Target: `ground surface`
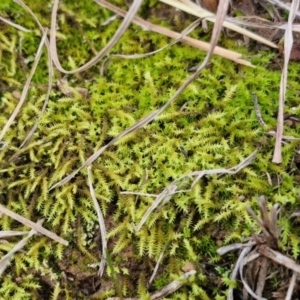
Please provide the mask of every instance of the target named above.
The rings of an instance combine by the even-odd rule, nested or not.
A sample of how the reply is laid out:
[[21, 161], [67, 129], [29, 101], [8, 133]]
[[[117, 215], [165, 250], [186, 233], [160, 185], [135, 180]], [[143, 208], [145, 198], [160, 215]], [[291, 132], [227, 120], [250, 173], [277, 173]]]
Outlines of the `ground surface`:
[[[203, 60], [206, 53], [182, 44], [177, 44], [153, 56], [133, 60], [111, 57], [103, 69], [100, 63], [82, 74], [67, 75], [68, 83], [61, 80], [64, 75], [57, 71], [47, 109], [30, 143], [21, 151], [19, 147], [35, 123], [44, 101], [47, 78], [47, 54], [43, 53], [40, 65], [35, 73], [28, 98], [4, 139], [7, 146], [1, 150], [0, 204], [33, 221], [44, 218], [44, 226], [69, 241], [69, 246], [65, 247], [42, 236], [34, 236], [23, 250], [16, 254], [1, 278], [0, 297], [4, 299], [104, 299], [115, 296], [149, 298], [149, 294], [160, 289], [186, 272], [196, 269], [196, 275], [190, 277], [179, 290], [164, 299], [224, 299], [229, 286], [235, 286], [234, 299], [243, 299], [243, 285], [239, 282], [232, 282], [229, 278], [238, 254], [234, 252], [221, 257], [216, 253], [219, 247], [251, 237], [259, 228], [246, 211], [247, 204], [257, 210], [257, 197], [265, 194], [269, 210], [275, 202], [282, 206], [278, 225], [281, 229], [280, 250], [297, 261], [300, 251], [298, 222], [288, 217], [299, 208], [299, 158], [297, 141], [288, 142], [283, 147], [283, 163], [279, 165], [271, 163], [275, 140], [264, 132], [276, 129], [279, 87], [283, 61], [280, 53], [228, 31], [224, 31], [220, 42], [221, 46], [241, 52], [256, 68], [241, 66], [215, 56], [198, 79], [188, 87], [176, 101], [153, 122], [128, 136], [107, 150], [93, 163], [92, 170], [95, 193], [103, 212], [108, 238], [108, 265], [103, 277], [99, 279], [97, 264], [103, 256], [98, 222], [91, 197], [85, 169], [69, 182], [61, 187], [48, 191], [51, 186], [81, 166], [88, 157], [138, 120], [162, 106], [191, 74], [191, 70]], [[0, 125], [5, 125], [19, 100], [23, 85], [32, 65], [41, 36], [32, 18], [25, 11], [9, 1], [4, 1], [0, 6], [0, 15], [34, 31], [25, 34], [1, 22]], [[74, 69], [92, 58], [108, 41], [120, 23], [119, 19], [104, 23], [112, 14], [93, 3], [82, 4], [66, 1], [60, 5], [58, 21], [58, 50], [61, 63], [67, 69]], [[137, 234], [131, 223], [137, 225], [154, 200], [146, 195], [125, 195], [120, 192], [128, 191], [159, 195], [172, 181], [190, 172], [235, 167], [257, 148], [261, 149], [252, 164], [234, 175], [212, 175], [201, 179], [192, 190], [175, 195], [165, 206], [154, 211]], [[145, 53], [167, 45], [170, 39], [132, 25], [111, 52], [124, 54]], [[299, 137], [299, 69], [295, 39], [294, 62], [291, 61], [285, 113], [285, 135]], [[143, 5], [140, 14], [145, 19], [180, 32], [195, 18], [160, 3], [149, 1]], [[264, 296], [268, 299], [285, 299], [290, 271], [273, 263], [269, 268], [272, 275], [266, 282]], [[234, 2], [230, 15], [254, 15], [271, 19], [270, 13], [260, 4], [247, 1]], [[51, 5], [46, 1], [28, 1], [28, 5], [45, 27], [50, 25]], [[26, 230], [24, 226], [6, 216], [2, 216], [0, 223], [2, 230]], [[251, 93], [257, 94], [262, 115], [268, 127], [264, 129], [258, 121], [252, 99]], [[245, 275], [254, 290], [257, 283], [259, 260]], [[0, 252], [3, 256], [18, 242], [18, 238], [1, 239]], [[192, 37], [208, 41], [212, 30], [209, 24], [208, 32], [199, 27], [191, 33]], [[277, 43], [284, 33], [258, 29], [258, 33], [268, 37], [273, 34]], [[148, 283], [161, 253], [163, 257], [153, 282]], [[182, 190], [189, 190], [193, 178], [180, 181]], [[123, 2], [116, 0], [115, 5], [128, 9]], [[293, 299], [298, 299], [298, 289], [296, 285]], [[208, 7], [214, 6], [214, 1], [205, 1]], [[286, 18], [286, 14], [279, 10], [279, 17]], [[64, 88], [56, 82], [65, 82]]]

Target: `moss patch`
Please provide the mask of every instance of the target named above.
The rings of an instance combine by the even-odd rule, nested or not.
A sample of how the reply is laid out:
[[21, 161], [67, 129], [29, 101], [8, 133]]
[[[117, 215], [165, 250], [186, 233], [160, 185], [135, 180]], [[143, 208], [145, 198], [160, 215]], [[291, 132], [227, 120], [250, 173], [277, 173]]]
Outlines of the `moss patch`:
[[[227, 266], [221, 270], [219, 266], [225, 262], [216, 253], [218, 246], [250, 236], [255, 223], [246, 214], [245, 205], [256, 207], [256, 196], [263, 194], [268, 198], [270, 207], [276, 201], [282, 205], [282, 232], [281, 247], [288, 250], [297, 259], [299, 252], [299, 231], [289, 220], [289, 213], [299, 207], [298, 168], [294, 161], [296, 141], [283, 146], [283, 165], [275, 165], [271, 161], [275, 139], [266, 137], [256, 118], [251, 93], [257, 93], [263, 117], [269, 129], [275, 128], [280, 72], [267, 69], [273, 54], [263, 52], [251, 55], [255, 69], [243, 67], [217, 57], [168, 109], [149, 125], [131, 134], [106, 151], [92, 166], [96, 196], [105, 216], [109, 240], [109, 252], [124, 296], [139, 296], [146, 300], [148, 293], [179, 277], [187, 263], [192, 263], [198, 272], [171, 299], [224, 299], [225, 284], [235, 257], [226, 258]], [[3, 299], [49, 299], [51, 295], [42, 295], [41, 287], [51, 287], [54, 299], [84, 298], [98, 290], [98, 283], [91, 288], [98, 271], [88, 266], [100, 260], [100, 249], [96, 215], [87, 184], [87, 174], [85, 169], [69, 183], [49, 192], [51, 186], [78, 168], [93, 153], [135, 122], [161, 106], [190, 75], [187, 70], [201, 61], [205, 54], [181, 43], [150, 57], [136, 60], [112, 58], [107, 65], [104, 76], [100, 76], [100, 64], [85, 72], [68, 78], [70, 87], [87, 88], [89, 95], [86, 99], [74, 91], [74, 97], [69, 97], [54, 88], [45, 114], [29, 145], [20, 151], [19, 147], [35, 123], [45, 97], [44, 86], [47, 80], [46, 56], [42, 59], [27, 101], [4, 139], [7, 144], [0, 152], [0, 203], [34, 222], [44, 217], [44, 226], [69, 240], [71, 246], [65, 247], [38, 235], [26, 246], [26, 253], [17, 253], [5, 274], [0, 280], [0, 294]], [[0, 5], [1, 14], [34, 31], [26, 34], [1, 23], [0, 37], [1, 71], [1, 107], [0, 125], [4, 126], [18, 102], [16, 92], [21, 90], [38, 45], [40, 36], [31, 18], [21, 9], [2, 1]], [[116, 20], [105, 26], [99, 25], [112, 14], [91, 2], [84, 6], [66, 1], [60, 6], [58, 45], [59, 57], [64, 67], [70, 69], [83, 64], [110, 39], [120, 22]], [[130, 223], [137, 224], [154, 199], [144, 196], [122, 195], [121, 190], [158, 194], [172, 181], [185, 174], [199, 170], [235, 167], [260, 145], [261, 149], [252, 165], [235, 175], [209, 176], [201, 180], [191, 192], [177, 194], [166, 206], [153, 214], [137, 234]], [[169, 39], [132, 25], [111, 53], [145, 53], [168, 43]], [[291, 64], [286, 112], [297, 115], [300, 109], [296, 102], [299, 97], [299, 65]], [[45, 26], [49, 26], [50, 6], [47, 1], [30, 1], [29, 5]], [[101, 279], [102, 288], [97, 298], [102, 299], [116, 292], [110, 272]], [[154, 284], [147, 289], [147, 282], [165, 245], [166, 250]], [[3, 215], [0, 224], [2, 230], [24, 230], [23, 226]], [[299, 136], [298, 124], [285, 126], [285, 135]], [[11, 249], [17, 240], [0, 243], [0, 251], [2, 255]], [[82, 278], [91, 286], [79, 285]], [[204, 35], [199, 28], [193, 35]], [[181, 31], [173, 21], [174, 29]]]

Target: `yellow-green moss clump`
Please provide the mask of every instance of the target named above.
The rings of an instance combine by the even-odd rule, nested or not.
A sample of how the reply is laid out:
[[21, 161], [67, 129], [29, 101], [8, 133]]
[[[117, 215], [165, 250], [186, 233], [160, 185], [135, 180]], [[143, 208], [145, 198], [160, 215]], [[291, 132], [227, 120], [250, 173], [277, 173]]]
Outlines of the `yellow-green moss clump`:
[[[256, 118], [251, 96], [252, 91], [257, 94], [264, 119], [270, 129], [275, 128], [280, 72], [267, 67], [272, 54], [262, 52], [251, 57], [258, 68], [246, 68], [217, 57], [171, 106], [148, 126], [131, 134], [106, 151], [92, 166], [95, 191], [104, 214], [109, 238], [108, 250], [124, 296], [138, 296], [145, 300], [147, 293], [160, 288], [183, 273], [182, 268], [189, 262], [195, 266], [197, 274], [169, 299], [225, 299], [226, 278], [235, 258], [222, 270], [216, 267], [223, 262], [216, 252], [218, 246], [234, 241], [240, 241], [251, 234], [252, 221], [246, 214], [245, 206], [249, 204], [255, 207], [257, 195], [265, 194], [272, 205], [274, 201], [282, 203], [282, 248], [288, 246], [296, 259], [299, 253], [298, 237], [299, 229], [293, 227], [288, 219], [290, 211], [297, 208], [299, 189], [295, 181], [299, 173], [293, 159], [297, 143], [293, 142], [283, 146], [283, 165], [271, 164], [274, 139], [265, 136]], [[202, 61], [205, 54], [181, 43], [150, 57], [134, 60], [112, 58], [107, 65], [104, 76], [100, 76], [100, 64], [84, 73], [68, 77], [70, 86], [87, 88], [89, 95], [86, 99], [74, 91], [74, 97], [67, 97], [54, 87], [46, 111], [29, 145], [20, 151], [20, 146], [37, 119], [45, 97], [44, 85], [47, 81], [46, 53], [34, 77], [34, 82], [27, 100], [4, 139], [7, 144], [0, 152], [0, 204], [33, 221], [44, 218], [44, 226], [68, 240], [71, 244], [66, 248], [44, 237], [34, 236], [23, 252], [18, 252], [0, 280], [0, 299], [64, 299], [85, 298], [99, 288], [96, 270], [87, 266], [99, 261], [101, 257], [97, 221], [87, 182], [86, 169], [67, 184], [48, 192], [50, 187], [79, 167], [89, 156], [135, 122], [160, 107], [189, 76], [188, 69]], [[18, 102], [17, 91], [21, 91], [39, 43], [40, 36], [32, 19], [19, 7], [6, 0], [0, 3], [0, 14], [34, 31], [25, 34], [1, 22], [0, 39], [1, 74], [0, 127], [4, 126]], [[93, 52], [104, 46], [120, 23], [118, 19], [107, 25], [101, 25], [111, 14], [90, 1], [84, 4], [64, 1], [59, 10], [59, 33], [58, 46], [60, 59], [66, 68], [78, 67], [93, 56]], [[134, 232], [131, 222], [137, 224], [154, 199], [146, 196], [120, 195], [120, 191], [129, 191], [158, 194], [172, 181], [189, 172], [206, 169], [229, 168], [238, 164], [260, 145], [261, 149], [252, 165], [235, 175], [207, 177], [199, 182], [192, 191], [175, 195], [166, 206], [152, 214], [138, 234]], [[145, 53], [169, 43], [167, 38], [141, 29], [133, 24], [111, 53]], [[286, 112], [299, 113], [299, 66], [291, 65]], [[45, 27], [49, 25], [51, 7], [47, 1], [27, 1]], [[96, 296], [100, 299], [117, 294], [110, 272], [101, 279], [102, 291]], [[0, 225], [2, 230], [24, 230], [25, 228], [9, 217], [1, 216]], [[166, 247], [155, 283], [147, 289], [147, 282], [162, 251]], [[18, 240], [11, 238], [0, 244], [0, 252], [4, 256]], [[286, 135], [299, 136], [299, 128], [285, 126]], [[175, 30], [180, 30], [176, 16], [173, 23]], [[198, 29], [192, 36], [203, 35]], [[273, 186], [268, 181], [268, 175], [273, 181]], [[64, 76], [56, 73], [57, 78]], [[52, 291], [44, 294], [45, 289]]]

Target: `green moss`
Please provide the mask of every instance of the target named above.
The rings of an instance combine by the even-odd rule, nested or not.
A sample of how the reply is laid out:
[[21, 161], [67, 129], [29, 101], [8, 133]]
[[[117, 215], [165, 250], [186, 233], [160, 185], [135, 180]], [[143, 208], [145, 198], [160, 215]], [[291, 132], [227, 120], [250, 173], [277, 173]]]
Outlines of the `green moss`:
[[[297, 238], [300, 232], [293, 227], [293, 235], [289, 234], [293, 225], [288, 220], [289, 212], [297, 208], [299, 190], [295, 184], [294, 175], [299, 172], [292, 163], [296, 142], [283, 146], [283, 165], [271, 164], [274, 142], [273, 137], [267, 139], [252, 165], [235, 175], [211, 176], [200, 181], [191, 192], [177, 194], [166, 206], [152, 214], [139, 233], [135, 233], [131, 223], [137, 224], [152, 202], [153, 198], [120, 194], [121, 190], [158, 194], [172, 181], [183, 175], [198, 170], [234, 167], [255, 150], [265, 136], [256, 118], [251, 96], [252, 91], [257, 94], [263, 117], [270, 128], [275, 128], [280, 72], [266, 68], [273, 54], [262, 52], [252, 56], [257, 68], [246, 68], [217, 57], [213, 58], [211, 67], [203, 72], [166, 111], [148, 126], [127, 136], [105, 152], [93, 165], [94, 188], [108, 225], [109, 248], [113, 266], [120, 271], [117, 277], [122, 278], [124, 295], [147, 295], [146, 283], [163, 248], [168, 244], [162, 263], [162, 269], [154, 287], [181, 276], [183, 262], [192, 261], [200, 271], [202, 259], [214, 263], [222, 260], [216, 253], [217, 243], [239, 241], [250, 235], [253, 222], [246, 213], [246, 205], [256, 206], [256, 196], [265, 194], [271, 203], [280, 202], [287, 217], [280, 220], [283, 229], [282, 248], [292, 245], [292, 254], [296, 259], [299, 254]], [[98, 221], [91, 199], [85, 169], [69, 183], [48, 192], [51, 186], [78, 168], [98, 149], [140, 119], [162, 106], [190, 74], [185, 70], [203, 60], [204, 54], [181, 43], [150, 57], [136, 60], [110, 59], [103, 78], [99, 74], [100, 65], [69, 79], [70, 86], [87, 88], [90, 96], [84, 100], [78, 93], [70, 99], [53, 88], [47, 109], [29, 145], [23, 149], [18, 148], [34, 125], [44, 100], [43, 84], [47, 81], [46, 58], [43, 58], [34, 78], [35, 87], [31, 89], [29, 98], [3, 140], [9, 145], [0, 151], [1, 168], [0, 191], [0, 202], [8, 208], [33, 221], [44, 218], [44, 226], [70, 241], [70, 249], [87, 257], [86, 264], [100, 260], [97, 252], [98, 246], [90, 234]], [[68, 69], [80, 66], [93, 56], [91, 46], [98, 50], [106, 44], [120, 23], [119, 19], [106, 26], [99, 25], [112, 14], [91, 2], [84, 7], [66, 2], [60, 7], [58, 50], [63, 66]], [[56, 261], [62, 259], [68, 249], [45, 238], [36, 237], [26, 246], [27, 256], [19, 253], [6, 271], [7, 277], [1, 278], [0, 296], [37, 298], [39, 287], [39, 276], [30, 284], [25, 280], [30, 272], [49, 273], [57, 284], [63, 271]], [[24, 34], [6, 26], [1, 35], [1, 70], [0, 81], [7, 82], [7, 86], [1, 85], [2, 91], [0, 125], [4, 126], [18, 101], [13, 96], [13, 91], [20, 91], [32, 62], [40, 37], [36, 31]], [[168, 43], [170, 39], [140, 29], [133, 24], [111, 53], [144, 53]], [[191, 279], [172, 299], [208, 299], [214, 292], [199, 270], [199, 276]], [[287, 112], [293, 112], [299, 89], [298, 78], [299, 66], [292, 63], [287, 98]], [[0, 3], [0, 11], [25, 27], [36, 29], [35, 25], [28, 15], [18, 8], [8, 7], [5, 1]], [[31, 2], [31, 8], [48, 27], [50, 6]], [[2, 230], [24, 229], [21, 225], [4, 215], [0, 220]], [[28, 62], [23, 72], [14, 48], [22, 40], [21, 60]], [[137, 274], [130, 269], [130, 264], [143, 261], [143, 269]], [[78, 291], [66, 284], [64, 294], [72, 299]], [[285, 127], [285, 135], [298, 136], [299, 128]], [[272, 187], [268, 182], [267, 173], [276, 182]], [[2, 245], [0, 251], [4, 255], [10, 248]], [[51, 267], [44, 267], [45, 261], [52, 261]], [[18, 286], [17, 277], [22, 277], [22, 284]], [[132, 255], [124, 259], [129, 248]], [[224, 40], [224, 44], [233, 44]], [[226, 291], [226, 282], [222, 288]]]

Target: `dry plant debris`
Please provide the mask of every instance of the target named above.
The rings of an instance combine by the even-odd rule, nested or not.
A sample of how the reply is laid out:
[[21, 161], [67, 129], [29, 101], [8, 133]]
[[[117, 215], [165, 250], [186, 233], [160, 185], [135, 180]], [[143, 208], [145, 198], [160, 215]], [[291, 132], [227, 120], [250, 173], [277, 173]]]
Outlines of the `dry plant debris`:
[[[218, 250], [219, 255], [223, 255], [228, 252], [233, 250], [242, 249], [237, 262], [232, 272], [231, 279], [236, 281], [239, 275], [244, 288], [244, 299], [247, 299], [249, 295], [255, 299], [267, 300], [263, 297], [263, 293], [267, 279], [274, 270], [278, 269], [277, 265], [283, 266], [289, 269], [292, 274], [289, 286], [287, 290], [285, 299], [287, 300], [292, 299], [293, 291], [295, 287], [297, 274], [300, 274], [300, 265], [295, 261], [280, 251], [279, 246], [280, 228], [277, 227], [277, 221], [279, 216], [280, 208], [278, 204], [274, 205], [268, 214], [267, 204], [264, 196], [260, 196], [258, 200], [261, 215], [261, 219], [256, 215], [252, 208], [248, 206], [247, 209], [248, 214], [255, 220], [260, 229], [260, 233], [254, 234], [245, 244], [234, 244], [223, 247]], [[233, 300], [233, 288], [229, 288], [228, 300]]]
[[[161, 1], [195, 16], [201, 18], [188, 26], [181, 34], [146, 21], [136, 16], [143, 3], [141, 0], [134, 0], [127, 12], [103, 0], [94, 0], [97, 4], [109, 9], [124, 18], [116, 31], [102, 49], [89, 61], [79, 67], [70, 59], [71, 70], [67, 70], [64, 63], [60, 61], [58, 53], [58, 41], [64, 37], [58, 31], [58, 16], [59, 0], [54, 0], [51, 19], [50, 36], [48, 41], [48, 29], [44, 27], [29, 7], [20, 0], [14, 0], [31, 15], [40, 31], [40, 43], [18, 102], [0, 132], [1, 154], [6, 157], [12, 153], [8, 160], [3, 162], [1, 173], [5, 173], [4, 182], [18, 166], [23, 154], [28, 152], [32, 162], [41, 163], [34, 154], [33, 149], [43, 152], [45, 145], [55, 143], [55, 149], [61, 153], [60, 157], [55, 163], [55, 173], [49, 181], [41, 176], [47, 174], [50, 165], [49, 161], [39, 170], [38, 175], [42, 183], [39, 192], [43, 200], [39, 209], [49, 207], [47, 196], [55, 193], [56, 197], [65, 200], [64, 204], [73, 208], [75, 202], [71, 194], [80, 189], [80, 193], [92, 200], [93, 206], [87, 201], [86, 208], [90, 210], [92, 206], [96, 212], [92, 217], [94, 222], [98, 221], [98, 230], [101, 237], [101, 251], [99, 267], [98, 277], [105, 276], [105, 265], [109, 265], [108, 275], [115, 281], [118, 299], [122, 299], [122, 293], [127, 293], [124, 280], [124, 292], [121, 288], [116, 272], [129, 273], [127, 268], [118, 269], [114, 267], [110, 261], [109, 247], [111, 246], [107, 237], [113, 237], [119, 228], [115, 228], [108, 233], [105, 215], [107, 211], [106, 199], [94, 186], [91, 165], [97, 163], [101, 157], [109, 157], [116, 161], [118, 160], [113, 152], [119, 145], [129, 140], [136, 134], [154, 121], [159, 122], [168, 116], [167, 109], [175, 105], [175, 101], [189, 88], [194, 89], [193, 84], [208, 68], [213, 54], [219, 55], [246, 66], [253, 66], [247, 61], [242, 59], [240, 54], [217, 46], [223, 26], [251, 38], [270, 47], [277, 48], [277, 44], [239, 26], [231, 19], [227, 15], [230, 0], [220, 1], [216, 10], [216, 1], [206, 1], [206, 6], [212, 11], [217, 10], [215, 14], [188, 0], [176, 1], [165, 0]], [[208, 52], [194, 73], [183, 80], [174, 89], [170, 89], [167, 100], [162, 104], [154, 106], [151, 111], [136, 118], [123, 114], [129, 121], [124, 130], [114, 132], [109, 140], [104, 134], [90, 150], [83, 153], [84, 147], [69, 146], [79, 152], [75, 162], [69, 159], [62, 167], [60, 161], [63, 155], [63, 150], [67, 149], [72, 135], [58, 124], [51, 125], [58, 128], [59, 135], [53, 135], [45, 140], [35, 140], [41, 133], [37, 130], [46, 126], [43, 118], [47, 112], [47, 108], [56, 102], [57, 106], [63, 109], [65, 104], [71, 104], [73, 111], [72, 117], [79, 117], [88, 120], [89, 116], [85, 109], [80, 107], [92, 101], [86, 88], [73, 88], [69, 86], [60, 86], [59, 90], [64, 96], [59, 99], [51, 102], [52, 82], [55, 72], [61, 75], [76, 75], [80, 79], [80, 73], [90, 71], [101, 59], [106, 58], [106, 62], [115, 58], [123, 58], [140, 59], [153, 55], [174, 45], [179, 41]], [[279, 207], [274, 205], [269, 216], [264, 198], [260, 197], [259, 203], [262, 219], [258, 218], [249, 206], [247, 211], [255, 220], [261, 229], [261, 233], [253, 235], [251, 239], [245, 244], [235, 244], [220, 249], [218, 253], [222, 254], [231, 250], [243, 248], [232, 274], [232, 279], [236, 279], [239, 273], [245, 290], [245, 298], [248, 294], [257, 299], [264, 299], [262, 297], [269, 268], [275, 264], [279, 264], [291, 270], [293, 274], [286, 293], [286, 299], [291, 299], [300, 267], [296, 262], [279, 251], [279, 230], [277, 226]], [[118, 198], [122, 195], [134, 195], [143, 197], [144, 208], [129, 222], [121, 229], [132, 239], [141, 237], [156, 226], [157, 218], [168, 219], [167, 212], [162, 212], [164, 207], [168, 205], [173, 196], [194, 191], [195, 188], [200, 195], [199, 189], [203, 187], [199, 181], [211, 175], [217, 186], [224, 184], [220, 179], [224, 174], [233, 175], [242, 172], [241, 176], [255, 176], [249, 166], [257, 158], [261, 163], [262, 159], [258, 156], [260, 147], [247, 144], [244, 153], [239, 152], [238, 157], [231, 160], [230, 165], [236, 167], [224, 168], [204, 168], [195, 170], [186, 174], [174, 175], [170, 184], [163, 189], [155, 187], [156, 193], [134, 192], [124, 192], [124, 186], [119, 179], [109, 185], [110, 189], [116, 187]], [[296, 57], [292, 33], [299, 29], [293, 23], [298, 14], [299, 0], [294, 0], [289, 8], [282, 6], [290, 12], [287, 24], [274, 24], [269, 26], [285, 30], [284, 63], [280, 89], [278, 120], [276, 131], [270, 131], [266, 123], [260, 122], [268, 131], [264, 133], [276, 137], [276, 143], [273, 162], [282, 163], [282, 140], [290, 140], [291, 144], [299, 140], [296, 136], [283, 136], [284, 108], [287, 90], [288, 65], [291, 57]], [[17, 148], [10, 138], [10, 144], [4, 140], [11, 132], [22, 113], [35, 75], [42, 56], [43, 47], [47, 50], [48, 81], [47, 88], [47, 93], [43, 99], [43, 103], [31, 128]], [[140, 55], [109, 54], [126, 33], [132, 22], [149, 31], [158, 32], [175, 40], [158, 50]], [[15, 213], [1, 205], [0, 211], [27, 226], [33, 229], [29, 232], [3, 230], [2, 236], [9, 237], [26, 234], [26, 238], [17, 243], [0, 261], [0, 274], [3, 275], [13, 255], [21, 251], [32, 236], [39, 233], [63, 245], [68, 246], [69, 242], [41, 226], [41, 221], [33, 222]], [[183, 286], [182, 280], [198, 275], [199, 280], [203, 280], [202, 274], [193, 269], [181, 275], [177, 275], [176, 279], [153, 292], [147, 292], [147, 279], [140, 277], [139, 294], [150, 299], [161, 299], [173, 293]], [[192, 239], [189, 227], [192, 223], [195, 212], [191, 211], [191, 216], [186, 216], [189, 212], [184, 203], [181, 208], [179, 203], [179, 207], [185, 214], [187, 227], [183, 229], [180, 224], [176, 230], [167, 228], [175, 237], [173, 241], [184, 236], [185, 250], [195, 262], [199, 257], [194, 253], [190, 241], [198, 242]], [[211, 219], [217, 222], [230, 216], [230, 210], [214, 218], [208, 214], [214, 210], [223, 209], [217, 202], [211, 187], [203, 201], [206, 205], [211, 200], [210, 206], [198, 208], [207, 224]], [[171, 240], [165, 242], [163, 247], [153, 254], [153, 244], [148, 247], [149, 256], [157, 258], [153, 274], [148, 281], [149, 286], [156, 275], [166, 253], [173, 255], [176, 251], [176, 242], [171, 245]], [[187, 36], [203, 19], [214, 23], [210, 44], [206, 43]], [[76, 276], [80, 272], [84, 279], [93, 277], [90, 272], [79, 271], [71, 266], [68, 269], [62, 260], [57, 264], [63, 272]], [[82, 237], [81, 217], [88, 219], [88, 212], [81, 210], [82, 216], [73, 216], [73, 223], [77, 222], [76, 233], [79, 242]], [[54, 288], [52, 299], [58, 299], [63, 292], [60, 286], [61, 282], [52, 277], [50, 280], [43, 279], [50, 281], [49, 285]], [[26, 201], [33, 192], [36, 200], [38, 196], [34, 189], [40, 182], [35, 182], [31, 187], [21, 191], [20, 198], [24, 197]], [[227, 114], [212, 110], [212, 114], [207, 116], [207, 123], [213, 123], [225, 116]], [[28, 33], [28, 29], [9, 20], [1, 17], [1, 21], [17, 30]], [[195, 284], [191, 284], [193, 295], [200, 296], [204, 299], [208, 298], [205, 292]], [[213, 153], [219, 147], [231, 149], [228, 143], [224, 137], [220, 145], [215, 145], [207, 151], [208, 154]], [[239, 192], [239, 208], [244, 206], [240, 203], [244, 198], [242, 190], [238, 185], [231, 187], [226, 187], [224, 191], [232, 189]], [[9, 182], [8, 190], [15, 186], [21, 186], [26, 182], [26, 178], [15, 182]], [[188, 101], [181, 106], [179, 113], [175, 111], [175, 119], [180, 113], [190, 115], [186, 109]], [[237, 88], [230, 87], [223, 103], [228, 102]], [[102, 132], [108, 132], [107, 116], [103, 116]], [[124, 245], [115, 243], [114, 254], [118, 253], [117, 248], [122, 249], [129, 244], [127, 240]], [[33, 181], [36, 176], [35, 170], [26, 174], [22, 174], [22, 178], [29, 176]], [[187, 161], [190, 154], [180, 145], [180, 151]], [[88, 256], [93, 256], [79, 243], [79, 249]], [[66, 221], [63, 230], [64, 234], [68, 233], [70, 222]], [[82, 121], [81, 126], [88, 130], [91, 123]], [[147, 72], [144, 76], [148, 80], [154, 89], [153, 81]], [[112, 300], [110, 293], [98, 296], [96, 290], [94, 296], [105, 297]], [[274, 178], [266, 171], [270, 187]], [[56, 210], [50, 212], [49, 220], [55, 219]], [[93, 171], [99, 181], [99, 169], [94, 167]], [[194, 227], [202, 228], [204, 224], [201, 219]], [[57, 256], [61, 258], [63, 251], [57, 246]], [[259, 110], [255, 108], [259, 121], [263, 119]], [[257, 135], [259, 130], [249, 133], [250, 138]], [[232, 287], [229, 291], [229, 299], [233, 299], [233, 290]], [[89, 194], [83, 187], [88, 181]], [[157, 197], [153, 202], [144, 199], [150, 197]], [[4, 44], [10, 44], [6, 37], [2, 37]], [[213, 132], [207, 131], [202, 137], [210, 136]], [[139, 246], [141, 257], [144, 253], [143, 246]], [[273, 170], [277, 171], [276, 176], [281, 171], [272, 165]], [[232, 132], [235, 127], [231, 124], [226, 124], [226, 128], [232, 126]], [[32, 264], [39, 264], [35, 256]], [[79, 140], [84, 138], [73, 132]], [[145, 183], [148, 179], [148, 172], [146, 169]], [[6, 190], [2, 196], [6, 200], [7, 192]], [[111, 178], [116, 178], [117, 174], [110, 174]], [[62, 140], [64, 135], [68, 136], [68, 140]], [[130, 207], [130, 214], [136, 208]], [[19, 263], [26, 270], [26, 264]], [[58, 211], [58, 201], [54, 206]], [[242, 22], [243, 26], [252, 24]], [[220, 154], [216, 152], [216, 156], [220, 159]], [[137, 206], [137, 197], [133, 206]], [[256, 186], [259, 186], [261, 182], [257, 181]], [[105, 179], [101, 182], [105, 187]], [[20, 274], [20, 266], [16, 273]], [[64, 79], [57, 82], [65, 83]], [[123, 214], [118, 213], [117, 219]], [[9, 100], [4, 103], [9, 106]], [[84, 265], [84, 259], [79, 260]], [[137, 290], [131, 292], [137, 295]], [[219, 78], [223, 80], [223, 73]], [[114, 112], [114, 108], [107, 112]], [[84, 179], [78, 177], [83, 174]], [[190, 261], [186, 264], [194, 265]], [[64, 295], [68, 297], [68, 290]], [[79, 101], [83, 102], [76, 107]], [[20, 130], [22, 124], [17, 126]], [[224, 156], [223, 161], [228, 162]], [[78, 160], [82, 165], [77, 165]], [[101, 171], [108, 168], [102, 167]], [[22, 210], [26, 211], [23, 204]], [[107, 69], [101, 73], [104, 75]], [[238, 124], [241, 120], [235, 120]], [[138, 221], [136, 227], [134, 221]], [[131, 111], [137, 110], [133, 107]], [[64, 170], [59, 170], [60, 166]], [[8, 198], [12, 198], [11, 193]], [[84, 201], [81, 197], [79, 201]], [[45, 238], [41, 238], [42, 243]], [[53, 66], [56, 68], [54, 73]], [[248, 122], [244, 120], [240, 122]], [[237, 139], [241, 137], [237, 135]], [[46, 269], [50, 269], [47, 265]]]

